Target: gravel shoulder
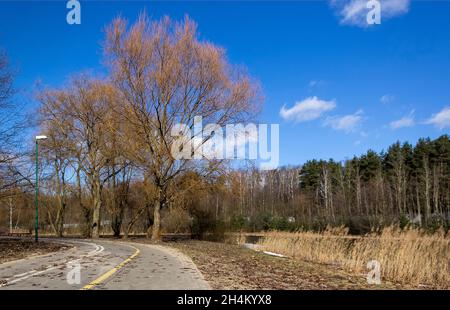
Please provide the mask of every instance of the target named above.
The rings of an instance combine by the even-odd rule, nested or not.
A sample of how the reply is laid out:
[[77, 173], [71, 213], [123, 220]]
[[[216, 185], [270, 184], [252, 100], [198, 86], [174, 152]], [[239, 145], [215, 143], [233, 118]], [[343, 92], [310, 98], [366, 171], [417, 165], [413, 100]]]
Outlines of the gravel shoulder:
[[389, 282], [378, 285], [368, 285], [365, 276], [350, 274], [335, 266], [321, 264], [271, 256], [236, 245], [203, 241], [184, 241], [166, 243], [164, 244], [174, 247], [190, 257], [213, 289], [253, 289], [257, 290], [266, 289], [284, 290], [317, 289], [399, 289], [406, 288]]

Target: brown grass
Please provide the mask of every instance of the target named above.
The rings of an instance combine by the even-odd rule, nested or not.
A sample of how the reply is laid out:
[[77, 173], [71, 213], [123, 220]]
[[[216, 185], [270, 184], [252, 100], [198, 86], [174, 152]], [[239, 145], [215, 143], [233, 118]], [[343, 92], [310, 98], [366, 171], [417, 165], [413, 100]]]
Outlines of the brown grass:
[[381, 267], [381, 279], [406, 284], [418, 287], [450, 288], [449, 253], [449, 236], [440, 231], [432, 235], [428, 235], [418, 230], [401, 231], [394, 228], [385, 228], [381, 234], [372, 234], [361, 237], [349, 236], [346, 228], [332, 228], [321, 233], [305, 232], [267, 232], [259, 243], [262, 249], [286, 255], [301, 260], [337, 265], [349, 271], [363, 274], [367, 273], [367, 263], [372, 260], [379, 260]]
[[[332, 266], [288, 258], [280, 258], [253, 251], [239, 245], [204, 241], [187, 240], [180, 242], [164, 243], [181, 251], [192, 259], [213, 289], [225, 290], [224, 289], [270, 290], [274, 289], [279, 290], [307, 290], [312, 289], [316, 290], [337, 289], [341, 290], [350, 289], [399, 289], [412, 288], [406, 285], [394, 284], [384, 280], [380, 285], [369, 285], [364, 277], [350, 273], [337, 266]], [[149, 242], [145, 239], [140, 239], [140, 242]]]

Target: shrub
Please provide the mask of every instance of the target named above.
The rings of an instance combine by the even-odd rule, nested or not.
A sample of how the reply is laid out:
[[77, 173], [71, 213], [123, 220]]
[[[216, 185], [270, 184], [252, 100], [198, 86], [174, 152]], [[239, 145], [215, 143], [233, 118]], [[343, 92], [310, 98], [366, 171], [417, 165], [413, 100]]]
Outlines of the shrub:
[[240, 231], [246, 228], [246, 220], [244, 216], [238, 215], [239, 216], [234, 216], [231, 218], [230, 225], [230, 229], [233, 231]]
[[162, 231], [165, 233], [190, 233], [193, 221], [193, 220], [189, 213], [185, 210], [179, 207], [175, 207], [167, 210], [167, 212], [163, 213], [162, 218]]

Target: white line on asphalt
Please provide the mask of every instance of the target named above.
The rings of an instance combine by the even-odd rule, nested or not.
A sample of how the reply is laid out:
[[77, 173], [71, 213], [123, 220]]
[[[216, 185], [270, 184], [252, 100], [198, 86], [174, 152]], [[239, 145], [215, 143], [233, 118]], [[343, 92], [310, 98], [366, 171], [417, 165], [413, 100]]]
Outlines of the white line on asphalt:
[[[0, 284], [0, 288], [20, 281], [25, 280], [33, 276], [39, 275], [55, 269], [65, 265], [69, 263], [77, 262], [86, 257], [89, 257], [94, 256], [104, 251], [104, 247], [100, 245], [98, 245], [94, 243], [79, 241], [70, 241], [72, 242], [89, 245], [91, 246], [95, 246], [95, 249], [91, 251], [77, 259], [69, 262], [62, 263], [58, 265], [54, 266], [50, 265], [45, 269], [40, 271], [32, 270], [24, 273], [18, 274], [6, 279], [6, 283], [4, 283]], [[10, 280], [14, 278], [16, 279], [12, 280]]]
[[32, 273], [36, 272], [38, 270], [34, 270], [33, 268], [33, 270], [23, 273], [12, 276], [15, 277], [21, 277], [26, 275]]
[[42, 274], [55, 269], [59, 267], [60, 266], [56, 266], [40, 271], [38, 271], [36, 272], [23, 277], [12, 280], [11, 281], [7, 280], [8, 282], [4, 284], [1, 284], [0, 287], [6, 286], [29, 278], [37, 275]]

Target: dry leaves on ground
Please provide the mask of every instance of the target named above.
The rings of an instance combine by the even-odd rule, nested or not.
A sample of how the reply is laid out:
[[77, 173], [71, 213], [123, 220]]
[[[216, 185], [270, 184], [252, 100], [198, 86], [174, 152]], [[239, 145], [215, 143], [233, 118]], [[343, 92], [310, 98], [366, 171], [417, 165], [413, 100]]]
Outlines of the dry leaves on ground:
[[53, 243], [44, 242], [40, 242], [36, 243], [32, 240], [12, 239], [0, 239], [0, 263], [25, 258], [34, 255], [39, 255], [57, 251], [65, 247], [65, 246]]
[[350, 274], [334, 266], [301, 261], [285, 258], [274, 257], [247, 249], [237, 245], [199, 241], [170, 242], [169, 244], [191, 257], [213, 289], [376, 289], [403, 288], [389, 283], [385, 283], [378, 286], [368, 285], [364, 275], [356, 275]]

